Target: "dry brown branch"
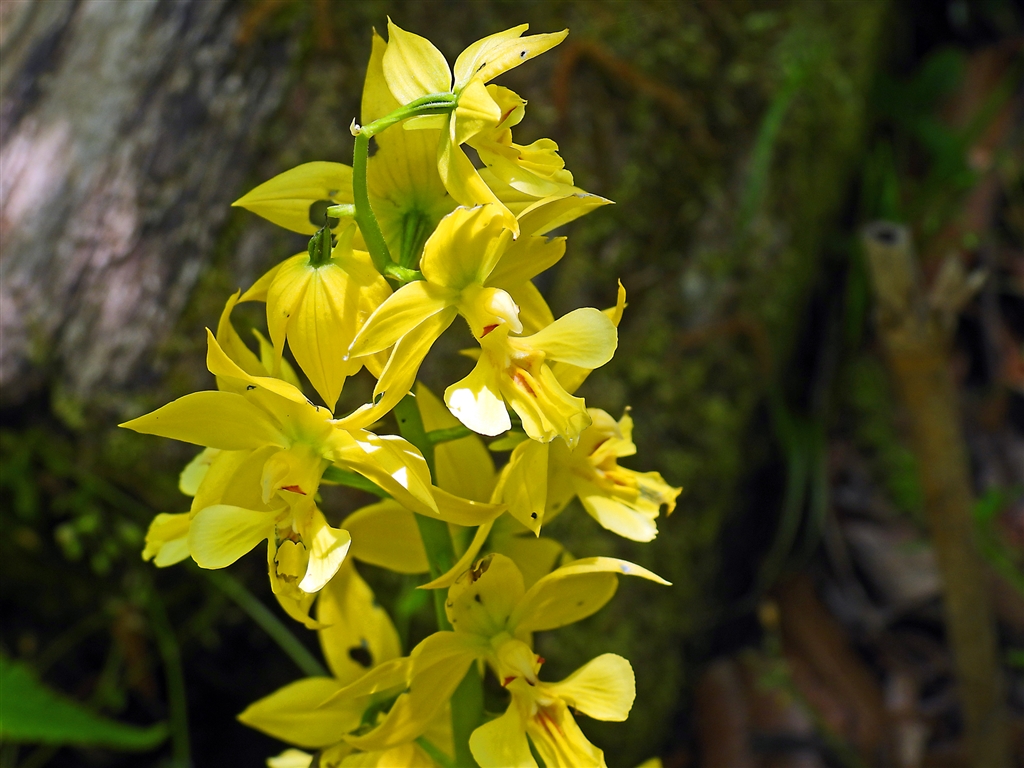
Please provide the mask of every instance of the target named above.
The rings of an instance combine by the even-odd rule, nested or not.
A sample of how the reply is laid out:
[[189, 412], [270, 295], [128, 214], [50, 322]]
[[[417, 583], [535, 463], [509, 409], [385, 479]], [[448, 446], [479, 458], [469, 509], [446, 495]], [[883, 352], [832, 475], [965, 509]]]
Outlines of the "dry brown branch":
[[955, 662], [955, 672], [964, 714], [966, 740], [972, 764], [978, 768], [998, 768], [1010, 765], [1001, 674], [997, 660], [995, 625], [986, 573], [976, 547], [972, 514], [973, 496], [969, 477], [967, 452], [961, 431], [957, 396], [948, 363], [949, 325], [940, 308], [930, 305], [920, 280], [908, 230], [895, 224], [879, 223], [866, 227], [863, 237], [875, 291], [878, 329], [884, 346], [891, 373], [907, 411], [924, 495], [925, 509], [943, 581], [946, 626]]

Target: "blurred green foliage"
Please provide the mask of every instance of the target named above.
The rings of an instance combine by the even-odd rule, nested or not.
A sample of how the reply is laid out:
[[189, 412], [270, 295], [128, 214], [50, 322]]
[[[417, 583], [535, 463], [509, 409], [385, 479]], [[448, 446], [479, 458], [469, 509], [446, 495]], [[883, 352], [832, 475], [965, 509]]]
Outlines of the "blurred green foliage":
[[0, 709], [0, 740], [18, 743], [107, 747], [112, 749], [146, 751], [151, 750], [167, 739], [167, 725], [159, 724], [143, 728], [124, 724], [100, 716], [40, 683], [28, 665], [14, 661], [0, 653], [0, 687], [3, 703]]

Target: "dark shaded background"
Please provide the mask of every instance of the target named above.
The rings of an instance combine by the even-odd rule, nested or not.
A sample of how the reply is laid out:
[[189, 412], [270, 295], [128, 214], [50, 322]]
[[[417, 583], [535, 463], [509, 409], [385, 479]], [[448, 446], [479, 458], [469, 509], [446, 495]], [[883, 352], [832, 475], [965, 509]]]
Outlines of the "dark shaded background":
[[[571, 28], [568, 42], [502, 80], [531, 101], [517, 140], [554, 137], [580, 186], [617, 202], [572, 225], [567, 256], [540, 284], [555, 312], [612, 304], [620, 276], [630, 296], [617, 358], [586, 383], [587, 402], [615, 414], [632, 404], [641, 469], [656, 469], [686, 491], [654, 544], [616, 540], [579, 513], [560, 516], [551, 530], [579, 555], [613, 554], [636, 560], [675, 582], [672, 590], [625, 583], [609, 608], [582, 624], [539, 638], [552, 680], [599, 652], [622, 652], [637, 669], [638, 700], [628, 724], [584, 724], [615, 767], [661, 754], [667, 766], [963, 765], [962, 729], [914, 453], [872, 322], [872, 294], [857, 233], [879, 217], [911, 226], [927, 282], [949, 255], [990, 277], [960, 313], [950, 357], [968, 442], [985, 572], [994, 602], [1017, 750], [1024, 707], [1024, 212], [1021, 64], [1022, 5], [1014, 0], [699, 2], [383, 2], [47, 0], [0, 5], [0, 359], [1, 649], [33, 666], [48, 684], [123, 722], [149, 723], [174, 716], [167, 683], [177, 653], [183, 670], [192, 761], [196, 766], [257, 765], [283, 746], [233, 721], [244, 706], [302, 674], [205, 573], [188, 564], [159, 572], [138, 560], [145, 528], [154, 512], [186, 509], [175, 483], [190, 448], [117, 430], [114, 423], [206, 386], [203, 327], [215, 323], [226, 296], [305, 243], [228, 204], [258, 182], [308, 159], [351, 160], [351, 137], [373, 25], [382, 31], [386, 17], [431, 39], [452, 59], [469, 41], [527, 20], [535, 32]], [[0, 745], [1, 765], [160, 765], [172, 760], [171, 746], [149, 755]], [[438, 390], [465, 371], [457, 335], [436, 348], [424, 377]], [[255, 552], [230, 571], [274, 611], [261, 554]], [[385, 605], [409, 593], [403, 580], [365, 569]], [[368, 500], [339, 490], [326, 503], [337, 517]], [[346, 391], [345, 408], [363, 401], [364, 381]], [[414, 616], [407, 631], [413, 642], [428, 626]], [[239, 320], [259, 326], [256, 309]], [[316, 638], [294, 627], [311, 650]]]

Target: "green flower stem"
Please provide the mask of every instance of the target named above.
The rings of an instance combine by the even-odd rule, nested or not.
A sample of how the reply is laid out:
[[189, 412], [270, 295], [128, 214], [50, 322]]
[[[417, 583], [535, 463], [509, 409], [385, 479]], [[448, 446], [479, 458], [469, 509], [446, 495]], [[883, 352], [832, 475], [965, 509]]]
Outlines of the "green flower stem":
[[369, 199], [366, 173], [369, 154], [369, 141], [374, 135], [403, 120], [416, 116], [446, 114], [455, 108], [456, 95], [448, 93], [439, 93], [422, 97], [365, 126], [359, 126], [354, 121], [351, 130], [355, 138], [353, 160], [353, 196], [355, 208], [355, 218], [375, 267], [384, 276], [402, 284], [423, 278], [418, 271], [395, 263], [371, 206]]
[[325, 470], [322, 480], [327, 483], [331, 483], [359, 489], [375, 495], [383, 499], [391, 498], [390, 494], [368, 479], [354, 472], [332, 465]]
[[278, 618], [236, 578], [221, 570], [205, 570], [205, 574], [216, 587], [232, 600], [263, 629], [306, 675], [313, 677], [329, 676], [329, 672]]
[[147, 598], [146, 602], [149, 613], [150, 624], [164, 668], [169, 709], [172, 750], [172, 765], [176, 768], [188, 768], [192, 765], [187, 705], [187, 697], [179, 645], [163, 603], [147, 575]]
[[466, 427], [460, 425], [455, 427], [433, 430], [426, 433], [427, 440], [433, 445], [435, 445], [460, 439], [475, 434]]
[[[451, 698], [453, 737], [455, 749], [455, 765], [461, 768], [475, 768], [476, 764], [468, 747], [470, 734], [484, 722], [482, 679], [477, 665], [473, 664]], [[431, 519], [421, 515], [415, 515], [427, 555], [431, 579], [436, 578], [450, 570], [456, 561], [453, 543], [446, 523], [438, 519]], [[435, 475], [434, 450], [435, 443], [424, 427], [419, 409], [414, 397], [407, 395], [394, 409], [402, 436], [420, 450], [428, 465], [432, 479]], [[446, 590], [432, 590], [439, 630], [452, 630], [445, 611]]]
[[388, 247], [369, 201], [366, 173], [370, 136], [362, 132], [355, 136], [353, 163], [353, 194], [356, 211], [355, 218], [375, 267], [383, 275], [387, 276], [389, 267], [395, 266]]
[[357, 126], [353, 128], [353, 132], [371, 137], [397, 123], [415, 116], [445, 114], [449, 113], [457, 106], [457, 97], [454, 93], [442, 92], [423, 96], [364, 126]]

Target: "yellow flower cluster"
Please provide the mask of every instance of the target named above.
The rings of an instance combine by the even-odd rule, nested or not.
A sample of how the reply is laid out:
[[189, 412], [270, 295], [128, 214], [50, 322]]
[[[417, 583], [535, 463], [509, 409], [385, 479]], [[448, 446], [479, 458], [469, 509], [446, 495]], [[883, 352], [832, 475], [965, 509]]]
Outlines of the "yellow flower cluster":
[[[551, 139], [517, 145], [511, 131], [524, 118], [526, 101], [491, 80], [562, 42], [567, 32], [525, 36], [526, 24], [485, 38], [463, 51], [452, 69], [432, 43], [389, 22], [387, 43], [375, 33], [362, 99], [362, 126], [353, 122], [354, 163], [309, 162], [263, 183], [235, 203], [279, 225], [311, 236], [308, 251], [279, 262], [247, 291], [230, 296], [208, 345], [207, 363], [217, 390], [192, 393], [121, 426], [204, 447], [181, 474], [180, 489], [193, 500], [189, 511], [155, 517], [142, 555], [162, 567], [190, 558], [203, 568], [224, 568], [266, 540], [271, 589], [287, 614], [318, 632], [332, 676], [298, 680], [248, 707], [241, 721], [296, 746], [267, 762], [274, 768], [346, 766], [537, 766], [604, 766], [603, 753], [584, 737], [572, 713], [613, 721], [625, 720], [635, 697], [633, 670], [624, 658], [602, 654], [559, 683], [542, 681], [532, 636], [589, 617], [611, 599], [621, 574], [668, 583], [638, 565], [612, 558], [575, 559], [557, 541], [540, 535], [541, 528], [578, 496], [585, 511], [605, 529], [638, 543], [653, 540], [662, 507], [672, 512], [678, 492], [657, 473], [620, 468], [618, 460], [636, 453], [629, 414], [617, 421], [573, 394], [590, 372], [611, 360], [625, 303], [623, 287], [611, 309], [581, 308], [556, 319], [531, 280], [563, 257], [566, 239], [548, 234], [609, 201], [578, 189]], [[404, 655], [395, 627], [352, 561], [408, 574], [430, 574], [423, 588], [436, 590], [439, 628]], [[437, 398], [415, 379], [432, 345], [461, 315], [477, 343], [472, 371]], [[332, 525], [320, 507], [319, 486], [326, 482], [372, 489], [383, 499]], [[485, 667], [508, 693], [507, 708], [490, 719], [457, 690]], [[250, 349], [231, 323], [238, 302], [265, 302], [268, 339], [256, 331], [257, 351]], [[345, 381], [365, 368], [376, 380], [372, 401], [336, 417]], [[391, 411], [396, 414], [402, 436], [372, 432]], [[500, 470], [491, 457], [511, 451]]]

